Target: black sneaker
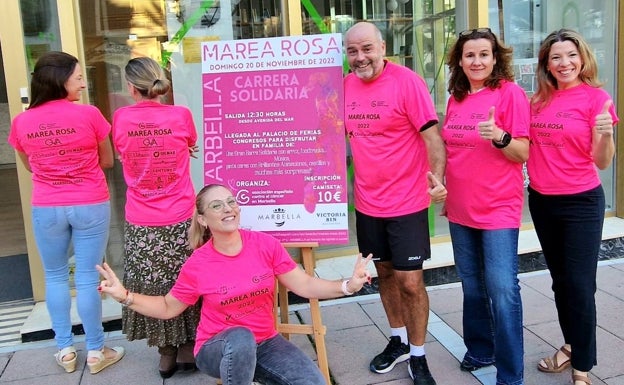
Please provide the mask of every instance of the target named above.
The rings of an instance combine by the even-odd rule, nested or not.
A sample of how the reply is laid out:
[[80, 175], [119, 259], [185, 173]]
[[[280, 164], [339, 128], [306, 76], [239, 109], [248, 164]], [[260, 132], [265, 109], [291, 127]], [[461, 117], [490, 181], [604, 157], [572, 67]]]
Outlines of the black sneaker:
[[423, 356], [411, 356], [409, 364], [408, 369], [410, 376], [413, 380], [413, 385], [436, 385], [436, 383], [432, 376], [430, 372], [427, 363], [426, 358], [423, 354]]
[[374, 357], [374, 358], [371, 362], [369, 367], [372, 372], [381, 373], [386, 373], [392, 370], [396, 364], [408, 360], [410, 356], [409, 354], [410, 350], [409, 346], [401, 342], [401, 338], [398, 336], [392, 336], [383, 352]]
[[493, 365], [495, 363], [485, 364], [479, 364], [473, 363], [467, 359], [465, 357], [460, 364], [460, 370], [465, 371], [471, 372], [482, 368], [485, 367]]

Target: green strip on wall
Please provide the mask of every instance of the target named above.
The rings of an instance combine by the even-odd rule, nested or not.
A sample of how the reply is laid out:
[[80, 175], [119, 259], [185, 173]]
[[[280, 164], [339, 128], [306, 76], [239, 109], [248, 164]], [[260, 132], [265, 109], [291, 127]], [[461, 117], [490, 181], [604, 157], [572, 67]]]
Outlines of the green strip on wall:
[[428, 221], [430, 236], [431, 237], [435, 236], [435, 207], [433, 203], [429, 206], [428, 211]]
[[[181, 27], [175, 34], [169, 42], [173, 46], [179, 45], [182, 40], [186, 35], [193, 25], [194, 25], [199, 21], [209, 8], [211, 8], [215, 0], [208, 0], [204, 1], [201, 1], [199, 8], [194, 12], [183, 22]], [[166, 48], [162, 54], [161, 63], [162, 68], [166, 68], [169, 63], [170, 58], [173, 52], [172, 48]]]
[[[315, 24], [319, 29], [323, 33], [332, 33], [327, 27], [322, 18], [310, 0], [301, 0], [301, 3], [308, 13]], [[343, 72], [345, 75], [349, 72], [349, 67], [347, 59], [345, 54], [343, 51]]]
[[318, 12], [310, 0], [301, 0], [301, 3], [304, 7], [310, 16], [313, 21], [322, 33], [330, 33], [330, 31], [327, 27], [323, 21], [323, 19]]

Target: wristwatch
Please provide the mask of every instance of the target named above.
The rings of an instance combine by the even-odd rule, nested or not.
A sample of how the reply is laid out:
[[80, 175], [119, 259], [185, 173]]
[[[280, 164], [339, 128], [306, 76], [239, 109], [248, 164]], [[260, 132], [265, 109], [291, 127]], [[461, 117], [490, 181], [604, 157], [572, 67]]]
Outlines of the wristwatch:
[[508, 146], [510, 143], [512, 139], [511, 135], [507, 132], [503, 130], [503, 134], [501, 137], [500, 141], [496, 141], [492, 140], [492, 144], [498, 149], [502, 149]]

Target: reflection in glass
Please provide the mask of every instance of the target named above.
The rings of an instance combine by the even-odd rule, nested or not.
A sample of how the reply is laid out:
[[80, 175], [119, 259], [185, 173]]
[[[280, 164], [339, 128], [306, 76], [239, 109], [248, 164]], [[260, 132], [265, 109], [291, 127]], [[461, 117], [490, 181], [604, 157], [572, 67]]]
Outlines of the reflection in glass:
[[20, 0], [20, 6], [26, 55], [30, 75], [37, 60], [44, 52], [59, 50], [61, 49], [60, 40], [60, 34], [58, 22], [57, 5], [56, 0]]
[[235, 39], [245, 39], [284, 36], [284, 18], [282, 10], [282, 2], [278, 0], [232, 0], [232, 24]]

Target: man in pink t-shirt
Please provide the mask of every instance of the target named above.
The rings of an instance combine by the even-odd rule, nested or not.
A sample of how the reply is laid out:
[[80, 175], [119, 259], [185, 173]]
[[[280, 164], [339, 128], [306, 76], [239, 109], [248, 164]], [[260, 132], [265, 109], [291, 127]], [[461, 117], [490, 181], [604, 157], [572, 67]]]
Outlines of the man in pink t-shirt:
[[387, 373], [398, 363], [410, 359], [408, 370], [416, 385], [436, 384], [427, 367], [424, 347], [429, 309], [422, 268], [423, 261], [430, 258], [430, 244], [427, 212], [431, 200], [437, 203], [444, 201], [447, 192], [442, 183], [446, 159], [444, 146], [437, 127], [438, 118], [424, 80], [410, 70], [384, 60], [385, 45], [380, 32], [374, 24], [363, 22], [355, 25], [345, 34], [345, 45], [349, 64], [352, 71], [345, 79], [345, 124], [352, 150], [355, 174], [354, 185], [358, 247], [364, 255], [373, 254], [379, 279], [380, 294], [392, 331], [389, 345], [371, 361], [369, 370], [379, 373]]

